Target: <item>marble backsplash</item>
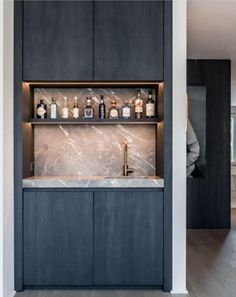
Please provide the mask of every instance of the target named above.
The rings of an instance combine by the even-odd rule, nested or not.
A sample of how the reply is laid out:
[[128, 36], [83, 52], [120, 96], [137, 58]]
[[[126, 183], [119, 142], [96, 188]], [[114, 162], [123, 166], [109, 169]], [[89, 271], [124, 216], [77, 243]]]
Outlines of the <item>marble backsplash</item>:
[[[51, 102], [51, 98], [55, 96], [58, 108], [59, 117], [61, 117], [64, 101], [64, 97], [68, 97], [69, 115], [72, 118], [72, 110], [75, 96], [79, 97], [78, 98], [78, 104], [80, 111], [80, 117], [82, 117], [83, 109], [86, 104], [86, 98], [91, 96], [92, 100], [92, 105], [94, 108], [95, 118], [98, 118], [98, 107], [100, 99], [100, 95], [104, 95], [104, 101], [106, 105], [106, 109], [107, 113], [111, 105], [111, 101], [114, 100], [117, 102], [117, 108], [121, 109], [124, 104], [124, 100], [129, 100], [129, 103], [132, 107], [136, 94], [136, 88], [34, 88], [34, 104], [35, 116], [36, 114], [36, 106], [42, 98], [49, 108]], [[141, 96], [145, 103], [147, 99], [148, 95], [148, 88], [141, 88]], [[155, 101], [155, 89], [153, 89], [153, 98]]]
[[[44, 125], [42, 126], [35, 126], [35, 175], [40, 176], [53, 176], [64, 175], [87, 176], [121, 176], [123, 171], [124, 153], [124, 143], [126, 139], [128, 143], [128, 164], [134, 168], [133, 176], [155, 176], [155, 160], [156, 156], [155, 149], [156, 130], [154, 125], [87, 125]], [[34, 88], [34, 106], [36, 111], [36, 106], [40, 99], [44, 99], [45, 103], [50, 106], [52, 96], [56, 98], [60, 117], [64, 102], [63, 98], [67, 97], [71, 118], [74, 99], [74, 95], [78, 97], [78, 103], [80, 111], [80, 117], [82, 117], [82, 111], [86, 102], [86, 97], [91, 96], [96, 118], [98, 117], [98, 106], [100, 99], [100, 95], [103, 95], [107, 111], [110, 107], [111, 100], [116, 100], [119, 109], [123, 106], [125, 100], [129, 100], [129, 104], [133, 104], [136, 94], [136, 88]], [[141, 89], [141, 95], [145, 103], [148, 95], [148, 89]], [[155, 96], [154, 89], [152, 94]]]
[[154, 125], [95, 125], [44, 125], [40, 126], [35, 126], [34, 136], [35, 142], [35, 175], [40, 176], [122, 176], [124, 157], [124, 143], [126, 139], [128, 143], [128, 162], [129, 166], [133, 167], [134, 171], [131, 175], [136, 176], [155, 176], [156, 152], [155, 145], [156, 133], [156, 129]]

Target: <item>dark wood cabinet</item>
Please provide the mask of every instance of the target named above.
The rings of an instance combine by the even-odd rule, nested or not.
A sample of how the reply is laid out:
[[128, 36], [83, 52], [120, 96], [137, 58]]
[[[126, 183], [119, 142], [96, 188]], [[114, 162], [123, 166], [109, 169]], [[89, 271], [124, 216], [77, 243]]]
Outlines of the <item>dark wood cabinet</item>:
[[138, 81], [151, 80], [149, 81], [163, 80], [163, 28], [164, 24], [163, 15], [163, 1], [94, 1], [94, 80], [129, 80]]
[[23, 1], [23, 80], [41, 80], [45, 81], [62, 80], [93, 80], [93, 1]]
[[24, 246], [24, 285], [28, 286], [41, 285], [47, 286], [48, 285], [91, 285], [93, 281], [93, 194], [90, 192], [78, 192], [58, 190], [59, 191], [42, 190], [38, 191], [24, 191], [24, 238], [23, 242]]
[[117, 192], [96, 192], [94, 198], [94, 285], [163, 285], [163, 192], [135, 191], [121, 191]]

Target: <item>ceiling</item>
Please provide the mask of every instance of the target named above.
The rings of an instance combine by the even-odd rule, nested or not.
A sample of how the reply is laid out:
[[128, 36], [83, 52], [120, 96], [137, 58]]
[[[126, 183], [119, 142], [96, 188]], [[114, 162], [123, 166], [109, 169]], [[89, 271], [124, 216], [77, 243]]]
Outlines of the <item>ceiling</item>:
[[188, 58], [210, 58], [223, 59], [227, 58], [236, 60], [236, 0], [220, 0], [216, 1], [210, 0], [188, 0], [187, 9], [187, 50]]
[[187, 57], [194, 59], [231, 59], [231, 105], [236, 106], [236, 0], [187, 0]]

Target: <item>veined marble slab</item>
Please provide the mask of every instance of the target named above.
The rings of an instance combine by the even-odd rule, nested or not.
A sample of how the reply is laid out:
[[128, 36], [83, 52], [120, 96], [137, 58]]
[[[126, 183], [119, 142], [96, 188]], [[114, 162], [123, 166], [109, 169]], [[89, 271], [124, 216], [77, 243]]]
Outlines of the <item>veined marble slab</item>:
[[93, 177], [88, 177], [64, 176], [37, 176], [23, 179], [23, 188], [164, 188], [164, 179], [155, 176], [145, 177]]

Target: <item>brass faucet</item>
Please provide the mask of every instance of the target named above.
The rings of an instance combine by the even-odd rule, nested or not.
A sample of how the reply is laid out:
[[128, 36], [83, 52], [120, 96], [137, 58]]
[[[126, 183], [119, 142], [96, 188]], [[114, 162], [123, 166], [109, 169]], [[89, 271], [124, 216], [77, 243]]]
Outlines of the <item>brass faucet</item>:
[[125, 141], [124, 152], [124, 159], [123, 172], [123, 176], [128, 176], [128, 174], [133, 172], [133, 170], [130, 166], [129, 168], [128, 161], [128, 148], [127, 141]]

